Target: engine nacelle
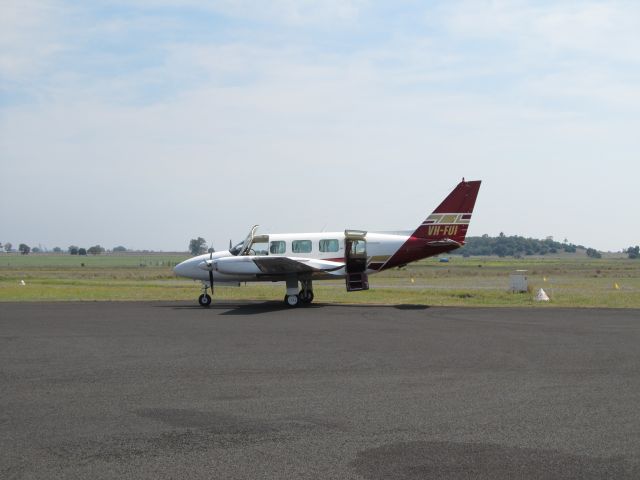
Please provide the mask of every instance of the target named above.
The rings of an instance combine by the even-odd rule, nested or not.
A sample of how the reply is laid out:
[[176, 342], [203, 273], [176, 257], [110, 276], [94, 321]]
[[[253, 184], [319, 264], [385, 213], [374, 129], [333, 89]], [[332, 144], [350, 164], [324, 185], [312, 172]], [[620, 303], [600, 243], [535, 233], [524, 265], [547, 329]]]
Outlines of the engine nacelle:
[[259, 268], [249, 256], [239, 256], [237, 257], [227, 257], [218, 259], [213, 262], [213, 269], [219, 273], [231, 275], [255, 275], [262, 272]]

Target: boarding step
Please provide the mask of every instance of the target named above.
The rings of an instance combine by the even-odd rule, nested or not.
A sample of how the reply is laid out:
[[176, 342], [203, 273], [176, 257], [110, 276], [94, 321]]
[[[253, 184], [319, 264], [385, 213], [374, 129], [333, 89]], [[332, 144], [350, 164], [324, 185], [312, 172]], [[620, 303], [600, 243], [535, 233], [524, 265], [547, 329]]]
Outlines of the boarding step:
[[355, 291], [369, 290], [368, 275], [365, 273], [352, 273], [347, 275], [346, 282], [346, 288], [348, 292]]

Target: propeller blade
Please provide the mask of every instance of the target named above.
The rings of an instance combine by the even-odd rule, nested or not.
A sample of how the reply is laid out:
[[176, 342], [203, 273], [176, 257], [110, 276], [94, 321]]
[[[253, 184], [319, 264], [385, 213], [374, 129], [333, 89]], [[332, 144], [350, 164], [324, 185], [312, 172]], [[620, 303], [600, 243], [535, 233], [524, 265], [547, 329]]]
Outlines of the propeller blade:
[[213, 297], [214, 288], [213, 283], [214, 285], [213, 276], [213, 272], [212, 274], [213, 268], [212, 256], [213, 254], [213, 248], [210, 249], [210, 253], [209, 270], [208, 268], [209, 274], [210, 286], [212, 295]]

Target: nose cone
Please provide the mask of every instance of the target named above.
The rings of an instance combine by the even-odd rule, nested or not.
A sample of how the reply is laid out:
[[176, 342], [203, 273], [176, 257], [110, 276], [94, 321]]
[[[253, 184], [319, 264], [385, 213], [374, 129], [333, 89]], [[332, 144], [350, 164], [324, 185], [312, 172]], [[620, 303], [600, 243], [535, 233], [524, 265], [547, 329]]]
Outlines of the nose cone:
[[179, 276], [182, 276], [184, 262], [181, 262], [173, 268], [174, 273]]
[[212, 254], [206, 254], [190, 258], [180, 263], [174, 267], [174, 273], [179, 276], [204, 281], [209, 280], [209, 275], [216, 260], [223, 257], [230, 256], [229, 252], [219, 252]]
[[194, 259], [189, 259], [182, 262], [175, 266], [173, 270], [176, 275], [184, 277], [192, 277], [191, 272], [193, 268], [192, 261]]

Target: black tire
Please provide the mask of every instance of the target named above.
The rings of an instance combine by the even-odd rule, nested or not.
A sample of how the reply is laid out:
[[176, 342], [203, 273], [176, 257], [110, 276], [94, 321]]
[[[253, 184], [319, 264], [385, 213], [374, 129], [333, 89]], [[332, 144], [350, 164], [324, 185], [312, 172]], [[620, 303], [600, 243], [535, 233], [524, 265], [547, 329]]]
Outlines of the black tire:
[[207, 294], [201, 294], [198, 299], [200, 306], [205, 307], [210, 307], [212, 300], [211, 296]]
[[308, 290], [306, 291], [302, 290], [299, 295], [301, 302], [305, 304], [309, 304], [313, 302], [314, 296], [313, 291]]
[[285, 304], [290, 307], [297, 307], [299, 303], [300, 299], [298, 295], [286, 295], [285, 298]]

